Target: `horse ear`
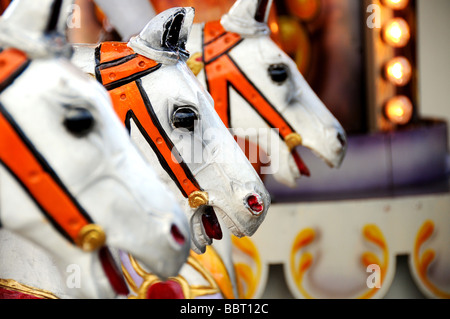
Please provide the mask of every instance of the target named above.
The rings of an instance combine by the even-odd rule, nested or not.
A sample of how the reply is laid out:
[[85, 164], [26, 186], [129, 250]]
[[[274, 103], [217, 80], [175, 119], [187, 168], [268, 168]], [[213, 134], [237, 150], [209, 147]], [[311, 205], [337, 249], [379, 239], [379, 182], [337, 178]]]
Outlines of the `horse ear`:
[[179, 41], [178, 45], [180, 52], [188, 57], [189, 55], [188, 51], [186, 50], [186, 46], [194, 21], [195, 13], [195, 9], [191, 7], [187, 7], [185, 8], [186, 12], [185, 16], [180, 32]]
[[251, 35], [266, 34], [270, 32], [267, 22], [269, 14], [273, 1], [274, 0], [237, 0], [226, 15], [222, 16], [221, 23], [227, 31], [234, 32], [244, 35]]
[[[38, 1], [28, 0], [14, 0], [8, 7], [0, 19], [0, 45], [7, 47], [15, 47], [34, 57], [51, 54], [67, 53], [67, 47], [65, 44], [66, 31], [68, 26], [67, 21], [70, 16], [74, 0], [42, 0]], [[52, 36], [50, 41], [48, 35]], [[52, 40], [58, 39], [57, 42]]]
[[173, 63], [177, 61], [181, 53], [185, 54], [185, 47], [192, 25], [194, 17], [194, 8], [176, 7], [163, 11], [152, 19], [150, 21], [138, 36], [131, 38], [128, 44], [135, 52], [162, 63]]
[[262, 23], [266, 23], [268, 22], [268, 18], [272, 3], [272, 0], [258, 0], [258, 4], [255, 11], [255, 20], [258, 22]]

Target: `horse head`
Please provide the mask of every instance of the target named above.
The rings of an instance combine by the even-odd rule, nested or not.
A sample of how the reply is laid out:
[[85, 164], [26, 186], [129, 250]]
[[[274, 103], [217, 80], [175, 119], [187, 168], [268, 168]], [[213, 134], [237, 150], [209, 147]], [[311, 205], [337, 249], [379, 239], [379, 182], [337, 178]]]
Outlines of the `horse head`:
[[186, 50], [186, 43], [191, 29], [194, 16], [194, 9], [177, 7], [165, 11], [153, 18], [141, 32], [127, 43], [103, 43], [94, 50], [90, 47], [80, 46], [76, 48], [74, 60], [83, 70], [95, 76], [109, 91], [114, 103], [116, 112], [130, 132], [133, 139], [162, 178], [178, 195], [190, 222], [192, 241], [192, 249], [201, 254], [213, 239], [222, 239], [221, 221], [237, 236], [251, 236], [263, 221], [270, 204], [270, 198], [261, 180], [215, 111], [211, 97], [185, 63], [190, 54]]
[[[66, 274], [68, 265], [77, 265], [81, 271], [80, 286], [73, 290], [73, 295], [88, 298], [112, 297], [116, 293], [127, 294], [127, 287], [109, 249], [114, 248], [128, 252], [163, 279], [176, 275], [189, 254], [190, 235], [187, 220], [174, 197], [131, 142], [129, 136], [112, 109], [110, 99], [103, 87], [85, 75], [67, 59], [54, 52], [40, 51], [38, 56], [33, 55], [35, 47], [43, 48], [51, 42], [52, 33], [57, 31], [59, 13], [66, 12], [69, 1], [47, 0], [15, 0], [0, 21], [2, 33], [0, 60], [0, 212], [1, 226], [41, 246], [53, 256], [59, 269]], [[3, 30], [14, 30], [11, 40]], [[35, 22], [33, 16], [45, 21]], [[20, 33], [21, 28], [28, 31]]]
[[[270, 165], [266, 169], [267, 173], [273, 174], [275, 179], [292, 187], [296, 185], [295, 179], [303, 175], [309, 175], [309, 170], [297, 152], [296, 147], [301, 145], [310, 149], [332, 167], [339, 167], [346, 153], [346, 135], [340, 124], [314, 92], [300, 73], [295, 63], [271, 40], [267, 17], [272, 1], [266, 0], [238, 0], [229, 11], [220, 21], [206, 23], [195, 28], [187, 47], [190, 52], [199, 54], [191, 63], [197, 70], [199, 79], [204, 82], [215, 102], [215, 108], [226, 125], [230, 127], [237, 136], [244, 132], [246, 138], [263, 149], [270, 159]], [[271, 128], [269, 134], [262, 139], [261, 130]], [[277, 145], [273, 142], [277, 139], [281, 142]]]

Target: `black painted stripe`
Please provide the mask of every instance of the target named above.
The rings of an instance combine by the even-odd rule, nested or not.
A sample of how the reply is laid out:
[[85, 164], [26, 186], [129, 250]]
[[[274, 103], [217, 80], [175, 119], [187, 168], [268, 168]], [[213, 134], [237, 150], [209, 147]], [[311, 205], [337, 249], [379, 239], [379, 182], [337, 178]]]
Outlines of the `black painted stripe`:
[[47, 26], [45, 32], [47, 33], [51, 33], [57, 30], [57, 27], [62, 7], [62, 4], [63, 0], [54, 0], [51, 7], [51, 12]]

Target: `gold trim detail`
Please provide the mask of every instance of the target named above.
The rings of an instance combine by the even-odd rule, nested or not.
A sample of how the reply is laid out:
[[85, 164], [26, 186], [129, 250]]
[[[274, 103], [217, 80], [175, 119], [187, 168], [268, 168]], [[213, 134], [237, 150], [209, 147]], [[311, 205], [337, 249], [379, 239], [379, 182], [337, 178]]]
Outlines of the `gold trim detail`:
[[207, 205], [209, 201], [209, 197], [207, 192], [201, 191], [193, 191], [189, 196], [189, 204], [191, 208], [197, 208], [204, 205]]
[[3, 288], [21, 293], [27, 294], [38, 298], [45, 299], [59, 299], [58, 297], [51, 293], [47, 291], [36, 288], [26, 285], [20, 283], [14, 280], [10, 279], [0, 279], [0, 288]]
[[194, 74], [196, 76], [199, 74], [204, 67], [204, 63], [202, 61], [202, 53], [198, 52], [196, 53], [195, 53], [188, 59], [187, 64], [188, 66]]
[[106, 240], [106, 236], [103, 230], [99, 225], [93, 224], [88, 224], [82, 228], [78, 236], [76, 243], [81, 249], [87, 252], [91, 252], [97, 250], [105, 244]]
[[287, 135], [285, 139], [285, 142], [291, 152], [295, 147], [302, 145], [302, 137], [297, 133], [292, 133], [288, 135]]
[[[175, 281], [181, 286], [185, 299], [195, 299], [196, 297], [220, 293], [220, 290], [214, 279], [192, 255], [188, 257], [187, 264], [199, 272], [202, 277], [205, 278], [209, 285], [207, 286], [190, 286], [187, 280], [180, 275], [168, 278], [168, 280]], [[133, 280], [127, 269], [122, 264], [122, 269], [126, 280], [131, 289], [137, 296], [130, 296], [129, 299], [146, 299], [148, 288], [152, 285], [161, 281], [157, 276], [144, 270], [140, 264], [130, 255], [128, 255], [131, 265], [138, 275], [144, 280], [141, 286], [138, 287], [136, 283]]]

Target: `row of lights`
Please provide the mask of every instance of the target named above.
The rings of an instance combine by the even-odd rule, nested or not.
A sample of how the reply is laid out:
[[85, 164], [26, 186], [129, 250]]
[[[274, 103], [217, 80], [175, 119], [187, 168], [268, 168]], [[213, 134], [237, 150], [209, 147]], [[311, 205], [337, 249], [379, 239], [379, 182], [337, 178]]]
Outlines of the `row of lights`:
[[[411, 38], [411, 31], [408, 23], [404, 18], [398, 17], [394, 17], [386, 23], [382, 30], [382, 38], [386, 44], [396, 49], [404, 48], [409, 42]], [[410, 61], [404, 56], [400, 54], [386, 63], [384, 67], [384, 75], [386, 79], [396, 87], [403, 87], [409, 84], [412, 78], [413, 68]], [[411, 121], [413, 113], [413, 104], [409, 96], [403, 95], [396, 95], [387, 101], [384, 108], [384, 112], [389, 121], [397, 125], [403, 125], [407, 124]], [[404, 10], [409, 5], [409, 0], [382, 0], [383, 4], [394, 11]]]

